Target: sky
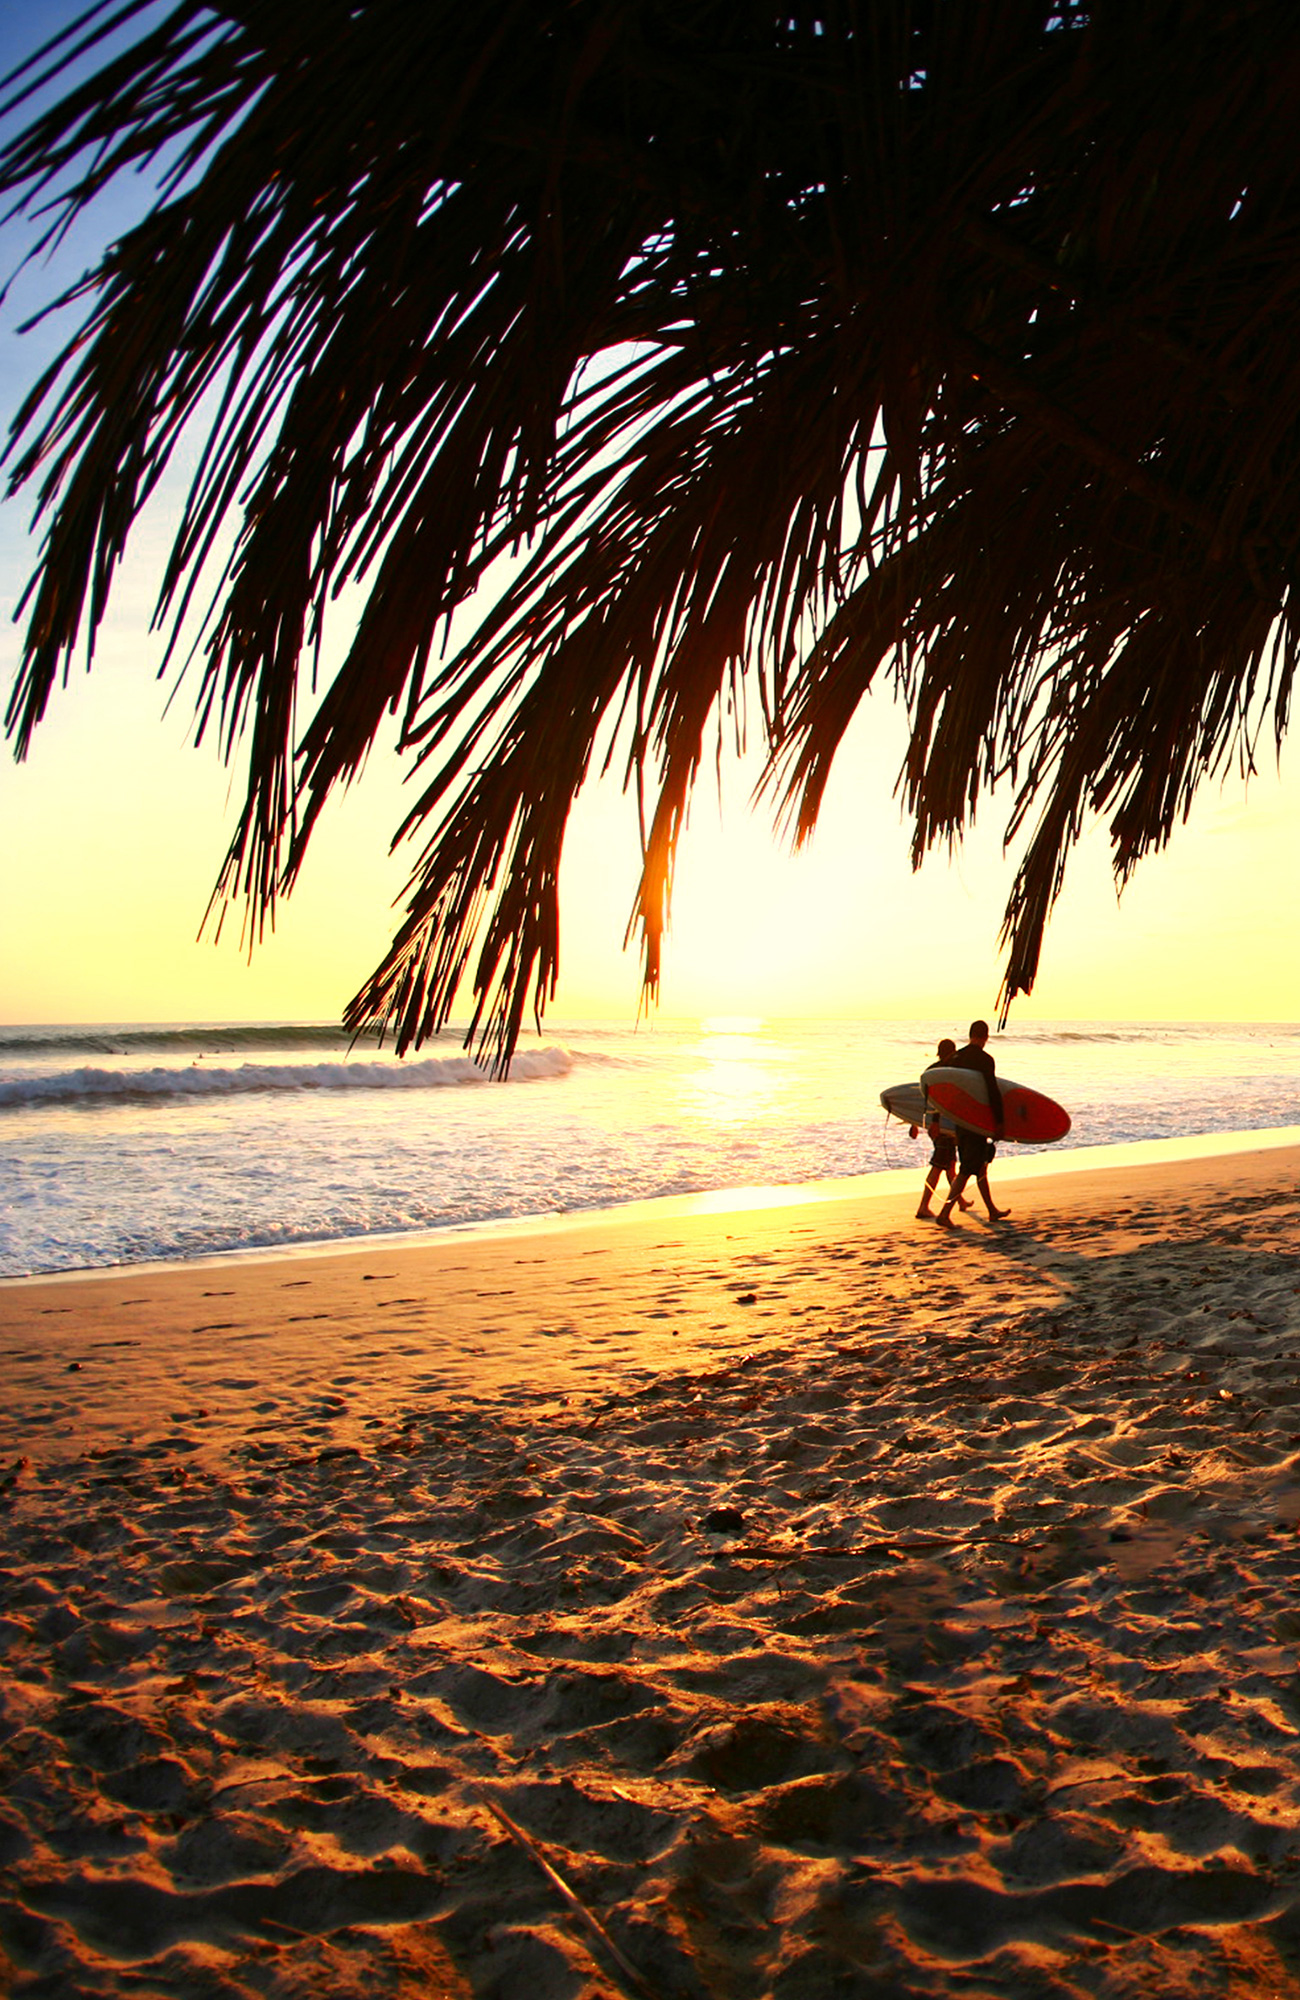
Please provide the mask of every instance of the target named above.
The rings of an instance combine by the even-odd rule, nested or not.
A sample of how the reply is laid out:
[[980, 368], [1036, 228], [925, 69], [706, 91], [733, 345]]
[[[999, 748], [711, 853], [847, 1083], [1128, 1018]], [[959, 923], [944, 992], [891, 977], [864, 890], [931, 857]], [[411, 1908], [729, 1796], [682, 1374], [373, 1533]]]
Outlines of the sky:
[[[210, 745], [193, 748], [192, 699], [156, 681], [162, 641], [148, 629], [174, 491], [149, 518], [122, 574], [90, 675], [78, 668], [56, 697], [25, 764], [0, 759], [0, 1022], [336, 1018], [382, 954], [396, 922], [410, 858], [387, 853], [404, 801], [402, 768], [391, 748], [380, 748], [357, 787], [325, 817], [297, 889], [251, 957], [241, 946], [238, 910], [229, 913], [220, 941], [199, 930], [234, 821], [239, 786]], [[885, 693], [864, 703], [837, 762], [814, 840], [795, 856], [750, 799], [758, 762], [723, 764], [721, 794], [710, 763], [700, 782], [678, 865], [672, 929], [666, 945], [660, 1011], [668, 1019], [717, 1015], [967, 1019], [994, 1011], [1002, 975], [997, 936], [1015, 865], [1001, 846], [1007, 807], [993, 799], [955, 857], [937, 853], [914, 875], [895, 785], [905, 742], [904, 719]], [[1050, 927], [1035, 993], [1014, 1006], [1011, 1027], [1058, 1019], [1285, 1020], [1300, 1018], [1300, 940], [1293, 875], [1300, 837], [1300, 769], [1293, 749], [1250, 779], [1207, 786], [1167, 851], [1148, 859], [1117, 902], [1103, 827], [1084, 836]], [[623, 941], [638, 870], [635, 810], [614, 779], [587, 788], [571, 820], [561, 890], [561, 976], [551, 1022], [598, 1017], [633, 1023], [640, 1003], [639, 955]], [[49, 328], [20, 337], [17, 324], [94, 245], [83, 237], [55, 271], [24, 271], [0, 314], [0, 407], [7, 418], [53, 343]], [[26, 499], [0, 507], [0, 596], [11, 613], [34, 559]], [[45, 30], [62, 8], [0, 4], [0, 49], [7, 64], [36, 21]], [[0, 620], [0, 674], [7, 684], [19, 654], [19, 628]], [[27, 239], [0, 232], [0, 268], [11, 271]]]

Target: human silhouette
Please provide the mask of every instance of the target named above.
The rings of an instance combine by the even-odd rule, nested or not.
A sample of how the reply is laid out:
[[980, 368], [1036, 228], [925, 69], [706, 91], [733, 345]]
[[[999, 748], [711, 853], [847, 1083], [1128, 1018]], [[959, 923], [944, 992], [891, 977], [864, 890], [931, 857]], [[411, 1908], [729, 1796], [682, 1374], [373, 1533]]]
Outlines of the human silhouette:
[[974, 1177], [991, 1221], [1003, 1219], [1011, 1210], [995, 1206], [988, 1184], [988, 1167], [996, 1151], [996, 1141], [1004, 1136], [1003, 1107], [994, 1061], [986, 1046], [990, 1031], [986, 1021], [976, 1020], [971, 1023], [968, 1043], [954, 1055], [950, 1066], [972, 1070], [985, 1076], [989, 1106], [995, 1122], [993, 1138], [961, 1127], [957, 1131], [958, 1174], [943, 1205], [935, 1219], [941, 1226], [952, 1227], [952, 1208], [961, 1199], [968, 1181]]
[[[931, 1199], [941, 1176], [945, 1175], [951, 1189], [957, 1174], [957, 1128], [954, 1122], [935, 1110], [927, 1112], [925, 1128], [933, 1146], [920, 1204], [916, 1213], [918, 1219], [932, 1217]], [[957, 1053], [957, 1044], [950, 1038], [943, 1038], [938, 1042], [936, 1061], [928, 1065], [922, 1076], [922, 1088], [929, 1069], [951, 1066]], [[974, 1204], [962, 1198], [960, 1206], [967, 1208]]]

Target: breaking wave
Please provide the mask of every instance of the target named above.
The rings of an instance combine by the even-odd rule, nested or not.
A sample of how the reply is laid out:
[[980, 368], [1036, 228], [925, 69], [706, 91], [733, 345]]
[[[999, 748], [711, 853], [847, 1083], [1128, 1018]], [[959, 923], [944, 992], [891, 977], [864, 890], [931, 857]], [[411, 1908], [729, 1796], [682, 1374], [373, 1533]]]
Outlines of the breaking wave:
[[[203, 1022], [184, 1024], [100, 1024], [81, 1026], [0, 1027], [0, 1062], [16, 1058], [57, 1061], [73, 1055], [108, 1056], [216, 1054], [255, 1050], [267, 1052], [325, 1050], [341, 1055], [353, 1044], [337, 1022], [235, 1023]], [[375, 1036], [358, 1037], [358, 1046], [376, 1043]]]
[[[186, 1066], [133, 1069], [76, 1068], [49, 1075], [30, 1075], [0, 1080], [0, 1109], [111, 1101], [138, 1102], [143, 1099], [207, 1098], [257, 1092], [318, 1093], [388, 1090], [413, 1091], [487, 1084], [492, 1079], [486, 1069], [464, 1055], [400, 1063], [361, 1060], [306, 1063], [244, 1063], [237, 1067], [221, 1066], [199, 1059]], [[515, 1055], [508, 1080], [510, 1084], [563, 1077], [573, 1068], [573, 1057], [564, 1047], [548, 1046]]]

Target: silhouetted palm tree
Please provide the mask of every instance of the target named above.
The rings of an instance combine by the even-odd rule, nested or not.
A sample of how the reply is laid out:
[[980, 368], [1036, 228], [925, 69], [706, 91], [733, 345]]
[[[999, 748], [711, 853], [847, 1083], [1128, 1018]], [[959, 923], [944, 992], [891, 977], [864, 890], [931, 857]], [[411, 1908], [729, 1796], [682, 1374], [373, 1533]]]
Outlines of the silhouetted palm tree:
[[[47, 531], [10, 723], [22, 750], [81, 627], [94, 631], [134, 519], [191, 418], [207, 435], [162, 587], [163, 615], [182, 619], [232, 510], [240, 525], [206, 619], [200, 723], [252, 745], [248, 800], [219, 888], [248, 894], [259, 920], [293, 879], [330, 788], [356, 771], [388, 710], [429, 775], [404, 829], [425, 836], [405, 924], [347, 1017], [418, 1043], [472, 978], [477, 1032], [500, 1059], [554, 979], [560, 849], [572, 797], [613, 733], [647, 799], [639, 914], [653, 989], [674, 847], [711, 718], [751, 691], [770, 742], [772, 792], [806, 834], [849, 719], [882, 669], [896, 677], [914, 721], [904, 781], [917, 854], [962, 830], [987, 787], [1009, 778], [1026, 849], [1006, 916], [1006, 998], [1029, 988], [1069, 847], [1089, 812], [1107, 815], [1120, 878], [1180, 820], [1199, 780], [1285, 725], [1298, 633], [1293, 589], [1300, 507], [1300, 15], [1284, 0], [583, 0], [182, 0], [166, 15], [131, 0], [95, 9], [43, 66], [83, 64], [87, 39], [138, 16], [138, 40], [7, 145], [0, 183], [59, 223], [127, 167], [163, 162], [170, 175], [154, 213], [111, 247], [82, 287], [87, 328], [22, 411], [9, 461], [16, 486], [36, 480]], [[294, 710], [330, 594], [360, 581], [365, 601], [348, 654], [298, 736]], [[468, 640], [443, 653], [448, 618], [512, 550], [512, 578]]]

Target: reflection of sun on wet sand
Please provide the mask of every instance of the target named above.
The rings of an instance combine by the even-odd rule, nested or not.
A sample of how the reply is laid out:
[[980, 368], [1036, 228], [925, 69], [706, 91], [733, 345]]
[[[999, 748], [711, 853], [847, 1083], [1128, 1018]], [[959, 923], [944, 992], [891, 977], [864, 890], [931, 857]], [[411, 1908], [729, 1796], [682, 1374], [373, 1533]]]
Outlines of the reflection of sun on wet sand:
[[720, 1995], [1300, 1993], [1300, 1301], [1295, 1150], [1024, 1184], [1016, 1231], [943, 1237], [912, 1224], [906, 1195], [700, 1217], [592, 1223], [560, 1234], [4, 1288], [4, 1572], [0, 1937], [20, 1993], [349, 1994]]

